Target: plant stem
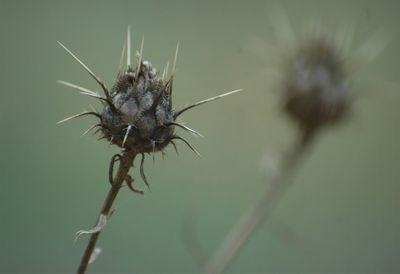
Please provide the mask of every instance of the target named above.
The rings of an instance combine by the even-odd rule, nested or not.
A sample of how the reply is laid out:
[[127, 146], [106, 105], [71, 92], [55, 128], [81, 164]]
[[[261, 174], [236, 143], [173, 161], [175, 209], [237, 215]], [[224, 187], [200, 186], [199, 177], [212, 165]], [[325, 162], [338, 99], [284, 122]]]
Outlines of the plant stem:
[[[133, 161], [136, 155], [128, 150], [121, 156], [118, 171], [111, 188], [109, 191], [99, 215], [109, 216], [110, 210], [117, 195], [129, 171], [133, 164]], [[80, 263], [77, 274], [84, 274], [87, 268], [91, 256], [95, 247], [101, 231], [100, 231], [91, 235], [87, 246], [83, 256]]]
[[289, 176], [297, 165], [314, 138], [314, 132], [310, 132], [302, 136], [285, 156], [279, 172], [275, 175], [262, 195], [251, 210], [243, 215], [241, 219], [234, 225], [214, 254], [203, 267], [203, 273], [210, 274], [219, 274], [224, 272], [233, 262], [245, 245], [258, 229], [269, 217], [276, 205], [284, 195], [291, 184]]

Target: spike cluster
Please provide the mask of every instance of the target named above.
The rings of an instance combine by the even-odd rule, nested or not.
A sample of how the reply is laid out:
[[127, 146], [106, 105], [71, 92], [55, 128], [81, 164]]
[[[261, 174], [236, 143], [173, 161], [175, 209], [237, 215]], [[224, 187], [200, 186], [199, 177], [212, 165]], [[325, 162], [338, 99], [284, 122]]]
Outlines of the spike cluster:
[[101, 126], [104, 137], [117, 146], [140, 153], [148, 153], [162, 150], [175, 137], [174, 133], [175, 123], [171, 100], [172, 92], [172, 78], [167, 82], [163, 82], [149, 62], [143, 61], [134, 71], [130, 68], [118, 78], [111, 92], [111, 104], [105, 105], [101, 117]]
[[[136, 53], [138, 61], [135, 67], [131, 66], [130, 31], [128, 27], [126, 46], [123, 47], [118, 75], [115, 83], [110, 91], [102, 81], [73, 53], [69, 49], [59, 42], [62, 47], [93, 77], [103, 90], [104, 96], [96, 92], [65, 81], [59, 81], [59, 83], [78, 90], [81, 94], [96, 98], [103, 102], [103, 108], [101, 112], [91, 111], [83, 112], [60, 121], [60, 123], [86, 115], [93, 115], [99, 118], [99, 123], [89, 128], [84, 134], [95, 128], [102, 133], [101, 139], [107, 139], [110, 143], [136, 154], [152, 153], [163, 150], [171, 142], [176, 149], [174, 140], [180, 140], [187, 144], [197, 155], [198, 153], [189, 142], [175, 133], [177, 127], [196, 135], [202, 136], [198, 132], [176, 121], [183, 112], [197, 106], [223, 97], [239, 91], [235, 90], [215, 97], [200, 101], [180, 110], [175, 111], [172, 104], [172, 90], [179, 46], [178, 42], [171, 73], [168, 77], [168, 63], [161, 76], [151, 63], [143, 60], [143, 38], [141, 44], [140, 51]], [[126, 55], [126, 69], [122, 66]]]

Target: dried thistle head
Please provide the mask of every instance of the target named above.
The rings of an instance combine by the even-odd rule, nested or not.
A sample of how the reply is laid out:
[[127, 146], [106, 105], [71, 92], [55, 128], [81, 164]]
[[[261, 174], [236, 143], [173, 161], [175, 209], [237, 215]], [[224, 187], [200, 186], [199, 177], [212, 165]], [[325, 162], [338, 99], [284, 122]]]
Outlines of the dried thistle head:
[[284, 87], [282, 98], [284, 111], [306, 131], [312, 131], [320, 127], [336, 123], [342, 120], [348, 112], [349, 104], [349, 99], [348, 95], [349, 87], [344, 63], [337, 49], [332, 41], [322, 35], [311, 39], [301, 46], [291, 59], [289, 59], [284, 78]]
[[[85, 115], [93, 115], [99, 118], [99, 122], [88, 130], [97, 127], [102, 134], [101, 139], [106, 139], [111, 143], [135, 154], [153, 153], [162, 150], [171, 143], [175, 146], [173, 141], [177, 139], [183, 141], [197, 154], [199, 153], [183, 138], [177, 135], [175, 131], [178, 127], [196, 135], [201, 135], [183, 124], [177, 122], [177, 118], [187, 110], [200, 105], [240, 91], [236, 90], [195, 103], [179, 110], [173, 108], [172, 96], [174, 76], [179, 44], [177, 47], [171, 75], [168, 77], [168, 64], [161, 76], [149, 61], [143, 61], [143, 40], [137, 56], [138, 62], [134, 68], [131, 64], [130, 41], [130, 32], [128, 27], [126, 49], [124, 45], [121, 58], [120, 66], [116, 81], [110, 92], [105, 84], [81, 61], [67, 48], [63, 44], [59, 43], [96, 81], [104, 91], [104, 97], [94, 91], [63, 81], [58, 82], [76, 89], [82, 94], [99, 99], [103, 104], [103, 109], [99, 112], [93, 111], [83, 112], [60, 121], [59, 123]], [[122, 66], [126, 54], [126, 69]]]
[[174, 138], [175, 120], [172, 102], [172, 76], [167, 82], [162, 80], [149, 62], [145, 61], [134, 69], [129, 67], [125, 72], [119, 75], [112, 89], [110, 96], [111, 103], [104, 106], [101, 116], [101, 129], [104, 137], [117, 146], [140, 153], [148, 153], [161, 150], [171, 142]]

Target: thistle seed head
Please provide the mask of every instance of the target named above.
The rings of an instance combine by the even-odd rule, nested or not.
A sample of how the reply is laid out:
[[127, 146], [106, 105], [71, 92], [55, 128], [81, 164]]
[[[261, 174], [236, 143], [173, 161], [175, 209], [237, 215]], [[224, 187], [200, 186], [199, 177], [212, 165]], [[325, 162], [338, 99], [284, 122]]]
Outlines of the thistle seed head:
[[154, 69], [149, 61], [143, 61], [135, 70], [130, 68], [118, 77], [110, 93], [111, 104], [106, 104], [101, 114], [101, 128], [104, 135], [110, 142], [120, 147], [140, 153], [148, 153], [161, 150], [174, 138], [174, 131], [175, 127], [172, 123], [175, 121], [171, 98], [172, 92], [172, 84], [173, 78], [166, 82], [160, 78], [155, 68]]

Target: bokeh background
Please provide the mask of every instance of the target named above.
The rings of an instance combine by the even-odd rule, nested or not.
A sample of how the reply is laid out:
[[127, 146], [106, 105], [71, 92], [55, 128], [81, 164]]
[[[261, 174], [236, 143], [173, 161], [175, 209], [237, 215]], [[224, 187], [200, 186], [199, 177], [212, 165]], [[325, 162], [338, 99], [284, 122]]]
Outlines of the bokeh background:
[[[59, 39], [72, 50], [110, 86], [114, 81], [127, 26], [132, 26], [134, 47], [139, 48], [141, 36], [145, 36], [144, 57], [161, 70], [173, 57], [177, 40], [181, 43], [174, 92], [175, 105], [180, 106], [237, 88], [244, 88], [244, 92], [200, 107], [185, 114], [184, 121], [204, 134], [205, 138], [197, 138], [182, 132], [204, 156], [199, 159], [183, 144], [179, 144], [179, 156], [169, 147], [164, 161], [158, 153], [154, 163], [148, 158], [145, 168], [153, 190], [140, 197], [123, 188], [114, 206], [115, 211], [98, 244], [103, 251], [89, 269], [89, 273], [199, 273], [198, 267], [182, 241], [183, 220], [188, 211], [194, 219], [199, 242], [211, 253], [232, 225], [258, 197], [268, 181], [263, 163], [273, 161], [293, 141], [294, 127], [279, 111], [279, 99], [273, 82], [266, 72], [269, 49], [256, 41], [272, 42], [275, 38], [267, 15], [272, 3], [264, 1], [22, 1], [0, 0], [0, 77], [1, 81], [0, 104], [0, 273], [74, 273], [86, 244], [86, 237], [73, 244], [74, 232], [93, 226], [109, 186], [107, 180], [109, 158], [119, 150], [89, 135], [80, 139], [80, 134], [95, 121], [91, 118], [78, 119], [57, 127], [58, 120], [81, 111], [90, 104], [99, 107], [98, 103], [56, 83], [60, 79], [98, 90], [95, 82], [55, 43]], [[298, 33], [314, 19], [324, 23], [329, 34], [347, 24], [354, 26], [353, 50], [381, 29], [391, 30], [395, 36], [380, 56], [358, 73], [353, 89], [357, 97], [352, 116], [347, 123], [325, 132], [294, 178], [294, 184], [276, 209], [273, 218], [260, 229], [227, 273], [399, 273], [400, 235], [400, 196], [399, 174], [400, 146], [398, 69], [400, 40], [397, 31], [400, 22], [398, 1], [357, 0], [319, 1], [279, 1]], [[135, 169], [136, 184], [144, 185]]]

